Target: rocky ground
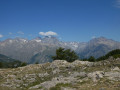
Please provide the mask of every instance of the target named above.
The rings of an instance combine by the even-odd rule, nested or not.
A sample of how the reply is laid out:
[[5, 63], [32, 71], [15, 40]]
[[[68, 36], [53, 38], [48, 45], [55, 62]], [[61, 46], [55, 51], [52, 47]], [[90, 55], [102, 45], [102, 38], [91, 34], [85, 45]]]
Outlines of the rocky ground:
[[107, 60], [96, 62], [81, 61], [77, 60], [71, 63], [69, 63], [63, 60], [57, 60], [51, 63], [40, 64], [28, 65], [28, 66], [11, 69], [0, 69], [0, 90], [120, 90], [120, 58], [116, 59], [110, 58]]

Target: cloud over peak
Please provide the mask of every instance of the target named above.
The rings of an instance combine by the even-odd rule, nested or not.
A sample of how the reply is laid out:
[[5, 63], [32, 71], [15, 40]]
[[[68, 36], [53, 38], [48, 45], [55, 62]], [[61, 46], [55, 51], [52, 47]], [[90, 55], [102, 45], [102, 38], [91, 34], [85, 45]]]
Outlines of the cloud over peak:
[[52, 31], [47, 31], [49, 32], [39, 32], [39, 35], [46, 36], [57, 36], [57, 33]]

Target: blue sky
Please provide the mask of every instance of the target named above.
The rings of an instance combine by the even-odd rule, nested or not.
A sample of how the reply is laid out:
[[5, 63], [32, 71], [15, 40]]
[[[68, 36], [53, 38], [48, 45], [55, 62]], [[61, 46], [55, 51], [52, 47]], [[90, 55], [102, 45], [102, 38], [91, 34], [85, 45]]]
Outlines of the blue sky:
[[84, 42], [88, 41], [93, 38], [96, 37], [104, 36], [104, 37], [120, 41], [120, 0], [0, 0], [0, 40], [3, 40], [9, 38], [22, 37], [30, 39], [34, 38], [38, 36], [52, 35], [56, 35], [59, 38], [64, 41], [77, 41]]

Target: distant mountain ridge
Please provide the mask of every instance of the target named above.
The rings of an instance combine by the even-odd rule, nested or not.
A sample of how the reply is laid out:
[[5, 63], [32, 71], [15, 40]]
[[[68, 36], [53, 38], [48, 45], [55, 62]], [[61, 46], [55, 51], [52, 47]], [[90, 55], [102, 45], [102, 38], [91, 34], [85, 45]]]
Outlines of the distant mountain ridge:
[[69, 48], [75, 51], [80, 57], [81, 58], [88, 58], [89, 56], [93, 56], [97, 58], [103, 55], [104, 55], [110, 51], [116, 49], [120, 49], [120, 42], [115, 41], [110, 39], [108, 39], [104, 37], [95, 38], [91, 40], [88, 42], [80, 43], [82, 42], [64, 42], [60, 41], [55, 37], [49, 37], [47, 36], [43, 38], [39, 37], [38, 37], [34, 39], [30, 40], [22, 38], [9, 39], [3, 40], [5, 41], [0, 41], [0, 54], [3, 54], [12, 58], [20, 60], [25, 62], [32, 63], [38, 62], [41, 63], [50, 62], [53, 60], [50, 57], [56, 54], [55, 53], [55, 52], [58, 47]]

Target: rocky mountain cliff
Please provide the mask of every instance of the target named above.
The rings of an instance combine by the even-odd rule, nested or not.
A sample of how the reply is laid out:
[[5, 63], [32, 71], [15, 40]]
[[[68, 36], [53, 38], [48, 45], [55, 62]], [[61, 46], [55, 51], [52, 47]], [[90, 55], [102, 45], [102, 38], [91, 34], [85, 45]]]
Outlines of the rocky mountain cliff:
[[34, 63], [38, 62], [41, 63], [50, 62], [53, 60], [50, 57], [56, 54], [55, 53], [55, 52], [58, 47], [69, 48], [70, 48], [76, 52], [80, 57], [81, 58], [88, 58], [90, 56], [95, 56], [96, 58], [101, 56], [114, 49], [119, 49], [120, 47], [120, 42], [114, 41], [110, 39], [107, 39], [103, 37], [93, 39], [88, 42], [83, 43], [77, 42], [64, 42], [60, 41], [55, 37], [49, 37], [47, 36], [43, 38], [39, 37], [35, 38], [36, 39], [29, 40], [22, 38], [9, 39], [2, 41], [0, 41], [0, 54], [3, 54], [12, 58], [26, 62], [30, 63]]
[[55, 60], [54, 62], [50, 63], [40, 64], [28, 65], [28, 66], [11, 69], [0, 69], [0, 90], [120, 90], [120, 58], [114, 59], [115, 58], [110, 58], [108, 59], [103, 61], [95, 62], [81, 61], [77, 60], [71, 63], [69, 63], [63, 60]]

